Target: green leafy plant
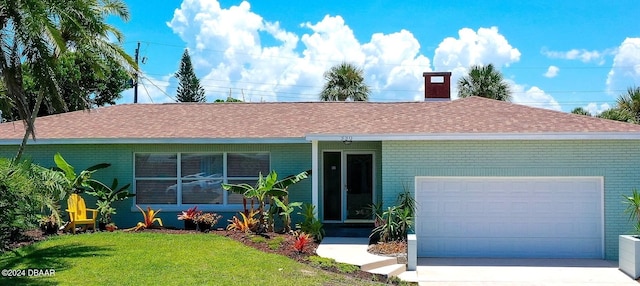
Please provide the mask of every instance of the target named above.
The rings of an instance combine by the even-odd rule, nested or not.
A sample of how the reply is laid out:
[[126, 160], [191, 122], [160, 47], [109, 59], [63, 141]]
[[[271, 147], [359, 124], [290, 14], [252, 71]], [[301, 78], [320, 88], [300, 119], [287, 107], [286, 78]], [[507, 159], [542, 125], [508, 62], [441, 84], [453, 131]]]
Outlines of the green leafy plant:
[[634, 226], [636, 235], [640, 234], [640, 192], [634, 188], [631, 196], [624, 196], [624, 201], [622, 202], [626, 204], [626, 208], [624, 212], [629, 215], [629, 221], [635, 220]]
[[129, 193], [128, 189], [131, 184], [127, 184], [121, 187], [118, 187], [118, 180], [114, 178], [110, 187], [101, 182], [94, 180], [90, 182], [91, 190], [86, 191], [86, 193], [92, 195], [97, 198], [96, 205], [100, 215], [99, 221], [103, 223], [107, 224], [112, 222], [112, 215], [116, 215], [116, 209], [111, 205], [117, 201], [122, 201], [128, 198], [136, 196], [135, 194]]
[[258, 223], [256, 228], [251, 231], [258, 233], [267, 232], [268, 228], [265, 218], [269, 215], [265, 212], [265, 205], [268, 199], [272, 197], [282, 197], [288, 195], [287, 189], [289, 186], [307, 178], [311, 171], [306, 171], [294, 176], [289, 176], [282, 180], [278, 181], [277, 178], [277, 174], [275, 171], [271, 171], [266, 177], [259, 173], [259, 178], [255, 186], [244, 183], [240, 184], [222, 184], [223, 189], [235, 193], [241, 194], [246, 198], [256, 199], [258, 203]]
[[302, 206], [301, 211], [297, 213], [302, 216], [303, 220], [296, 226], [303, 232], [311, 235], [316, 242], [321, 242], [325, 234], [322, 223], [316, 218], [316, 213], [315, 206], [310, 203], [304, 203]]
[[285, 239], [284, 237], [276, 237], [267, 241], [267, 244], [270, 250], [276, 250], [280, 248]]
[[281, 211], [279, 214], [283, 222], [283, 233], [287, 233], [291, 232], [291, 215], [296, 208], [300, 208], [302, 204], [301, 202], [296, 202], [288, 203], [288, 196], [285, 196], [282, 202], [278, 197], [273, 197], [273, 200], [280, 209]]
[[154, 227], [154, 223], [157, 222], [161, 226], [163, 226], [162, 222], [163, 221], [159, 218], [154, 217], [160, 212], [160, 209], [156, 211], [152, 210], [148, 205], [147, 209], [147, 213], [141, 208], [137, 205], [135, 206], [139, 209], [143, 216], [143, 221], [138, 223], [135, 227], [132, 228], [132, 230], [136, 231]]
[[65, 160], [59, 152], [54, 155], [54, 161], [58, 169], [63, 172], [67, 180], [67, 186], [71, 193], [81, 193], [87, 191], [94, 191], [94, 190], [91, 184], [94, 183], [100, 183], [100, 182], [91, 178], [92, 174], [101, 169], [107, 168], [111, 165], [107, 163], [102, 163], [94, 165], [82, 171], [78, 174], [75, 173], [75, 168], [65, 161]]
[[413, 197], [406, 189], [404, 192], [399, 194], [397, 201], [398, 204], [387, 208], [386, 211], [382, 211], [381, 205], [374, 205], [370, 206], [375, 215], [374, 228], [371, 233], [370, 238], [378, 238], [378, 240], [382, 242], [399, 241], [406, 240], [408, 232], [412, 229], [414, 221], [415, 207], [415, 201]]

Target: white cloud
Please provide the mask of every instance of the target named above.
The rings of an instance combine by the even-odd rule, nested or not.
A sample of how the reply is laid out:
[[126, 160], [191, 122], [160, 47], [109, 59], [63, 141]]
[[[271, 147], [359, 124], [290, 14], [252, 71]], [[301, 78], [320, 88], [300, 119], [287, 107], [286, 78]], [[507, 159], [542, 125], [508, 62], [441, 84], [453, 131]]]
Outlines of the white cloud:
[[[243, 97], [248, 101], [279, 101], [316, 100], [324, 82], [323, 73], [332, 66], [344, 61], [358, 65], [364, 69], [366, 81], [374, 90], [372, 100], [412, 100], [423, 93], [422, 72], [430, 70], [430, 60], [419, 53], [420, 45], [413, 35], [405, 30], [389, 34], [375, 33], [368, 43], [360, 43], [342, 17], [328, 15], [318, 22], [301, 23], [301, 27], [310, 31], [299, 36], [282, 28], [278, 22], [272, 22], [251, 11], [249, 2], [223, 9], [217, 1], [186, 0], [174, 12], [174, 18], [166, 24], [188, 44], [197, 74], [205, 74], [201, 81], [210, 99], [226, 97], [230, 89], [233, 97]], [[272, 37], [274, 45], [266, 46], [260, 36]]]
[[467, 28], [459, 30], [457, 39], [452, 37], [445, 38], [436, 49], [433, 61], [434, 70], [439, 71], [452, 71], [452, 98], [457, 98], [457, 90], [456, 83], [458, 79], [468, 73], [468, 68], [474, 65], [481, 65], [492, 64], [497, 68], [503, 67], [519, 61], [521, 54], [518, 49], [512, 47], [504, 36], [500, 34], [497, 27], [479, 28], [477, 32]]
[[608, 50], [603, 51], [599, 51], [593, 50], [591, 51], [583, 49], [574, 49], [567, 51], [550, 51], [546, 49], [542, 49], [542, 53], [549, 58], [556, 59], [579, 60], [585, 63], [594, 62], [601, 65], [604, 64], [604, 56], [610, 53]]
[[551, 65], [550, 67], [549, 65], [547, 72], [544, 74], [543, 75], [548, 78], [552, 78], [556, 77], [559, 71], [559, 68], [555, 66]]
[[617, 95], [623, 93], [628, 87], [637, 86], [640, 82], [640, 38], [626, 38], [616, 50], [612, 67], [608, 74], [606, 83], [608, 92], [613, 95]]
[[608, 103], [601, 104], [599, 105], [596, 103], [589, 103], [588, 105], [583, 108], [588, 111], [591, 114], [595, 116], [600, 114], [604, 111], [605, 111], [612, 108], [611, 107]]
[[561, 107], [559, 103], [550, 95], [545, 92], [537, 86], [533, 86], [527, 89], [526, 90], [526, 86], [518, 84], [510, 80], [506, 80], [510, 85], [510, 89], [512, 93], [512, 102], [519, 104], [535, 107], [548, 109], [552, 110], [561, 111]]

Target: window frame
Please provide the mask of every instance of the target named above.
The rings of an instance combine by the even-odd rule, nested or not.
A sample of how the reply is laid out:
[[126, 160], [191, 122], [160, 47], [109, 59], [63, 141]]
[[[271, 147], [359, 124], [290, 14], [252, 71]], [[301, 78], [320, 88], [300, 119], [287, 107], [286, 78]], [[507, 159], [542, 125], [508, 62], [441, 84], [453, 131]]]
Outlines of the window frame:
[[[155, 209], [160, 209], [168, 211], [179, 211], [187, 209], [197, 205], [199, 210], [232, 211], [236, 211], [244, 209], [242, 203], [228, 204], [228, 197], [230, 192], [222, 190], [222, 204], [182, 204], [182, 188], [184, 176], [182, 174], [182, 154], [209, 155], [222, 155], [223, 163], [222, 167], [223, 171], [222, 178], [224, 184], [230, 181], [249, 180], [253, 180], [257, 181], [259, 178], [259, 173], [254, 177], [247, 176], [243, 177], [228, 177], [228, 154], [260, 154], [268, 156], [268, 167], [271, 171], [272, 162], [271, 153], [267, 151], [248, 151], [244, 152], [240, 151], [228, 152], [229, 151], [217, 152], [188, 152], [134, 152], [132, 158], [133, 163], [132, 178], [132, 185], [133, 193], [138, 193], [137, 184], [138, 180], [171, 181], [175, 181], [177, 185], [176, 190], [176, 204], [155, 204], [139, 203], [136, 196], [133, 201], [131, 211], [138, 211], [136, 205], [143, 207], [149, 206]], [[140, 154], [158, 154], [175, 155], [176, 161], [176, 177], [137, 177], [136, 172], [136, 156]]]

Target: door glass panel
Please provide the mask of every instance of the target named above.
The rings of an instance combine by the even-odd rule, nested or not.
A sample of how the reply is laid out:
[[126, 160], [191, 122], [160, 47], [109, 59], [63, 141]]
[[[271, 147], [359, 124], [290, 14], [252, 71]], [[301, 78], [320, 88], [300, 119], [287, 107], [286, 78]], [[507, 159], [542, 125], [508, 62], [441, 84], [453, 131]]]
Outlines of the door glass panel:
[[372, 154], [347, 154], [346, 171], [347, 184], [346, 197], [347, 219], [372, 219], [372, 214], [370, 206], [373, 202], [373, 161]]
[[323, 157], [323, 212], [324, 220], [342, 220], [342, 199], [341, 195], [342, 187], [341, 178], [342, 174], [341, 167], [341, 152], [324, 152]]

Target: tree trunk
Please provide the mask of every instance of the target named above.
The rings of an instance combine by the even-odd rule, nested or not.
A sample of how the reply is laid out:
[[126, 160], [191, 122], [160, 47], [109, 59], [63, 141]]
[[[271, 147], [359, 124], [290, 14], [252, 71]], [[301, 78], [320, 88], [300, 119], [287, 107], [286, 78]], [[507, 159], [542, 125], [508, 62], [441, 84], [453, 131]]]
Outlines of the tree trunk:
[[27, 143], [30, 134], [33, 134], [33, 138], [35, 141], [35, 123], [40, 106], [44, 97], [44, 93], [41, 89], [38, 94], [34, 108], [32, 112], [28, 118], [25, 118], [27, 121], [25, 133], [22, 140], [17, 153], [13, 161], [18, 162], [21, 158]]

